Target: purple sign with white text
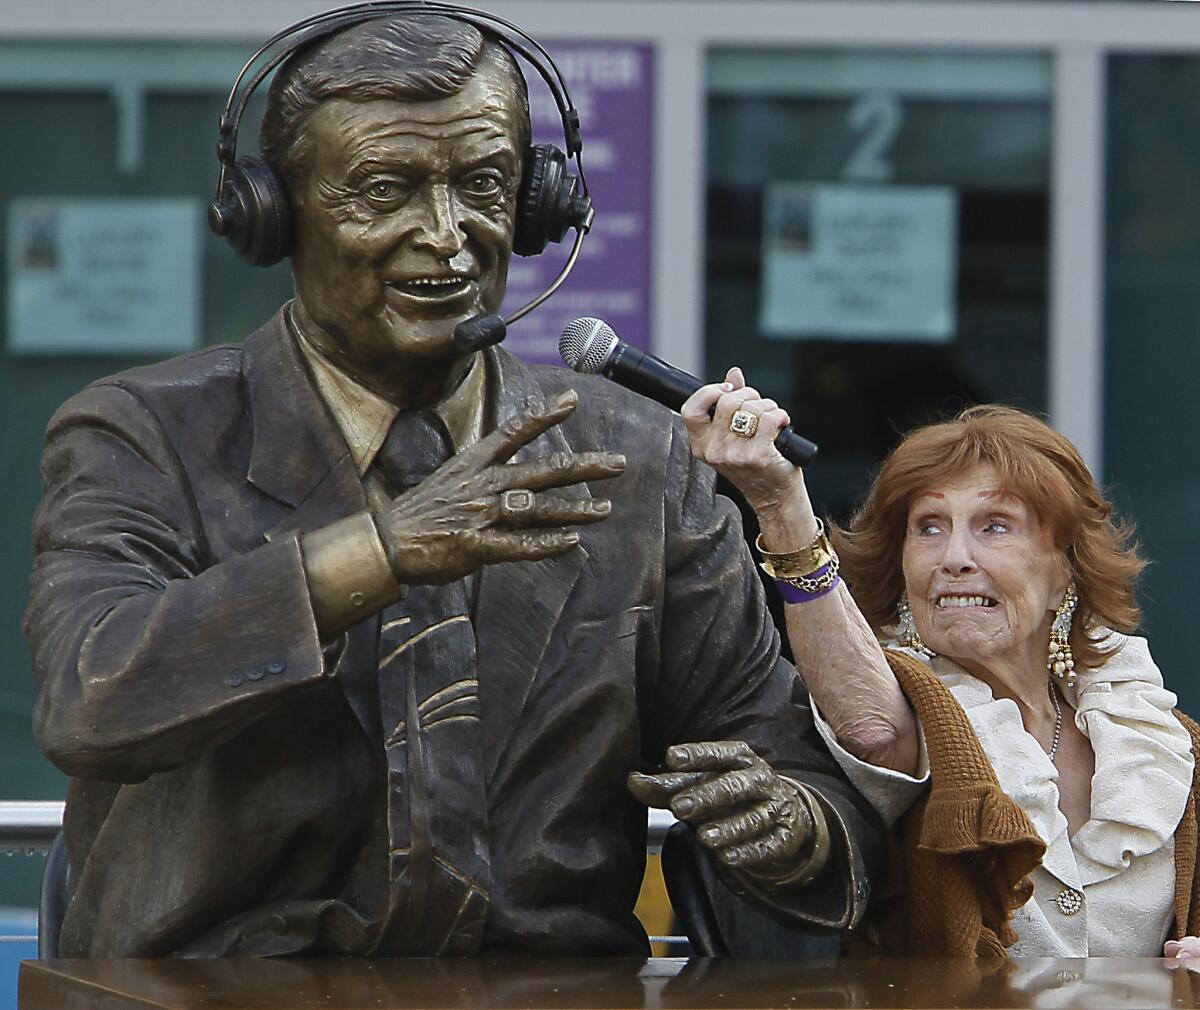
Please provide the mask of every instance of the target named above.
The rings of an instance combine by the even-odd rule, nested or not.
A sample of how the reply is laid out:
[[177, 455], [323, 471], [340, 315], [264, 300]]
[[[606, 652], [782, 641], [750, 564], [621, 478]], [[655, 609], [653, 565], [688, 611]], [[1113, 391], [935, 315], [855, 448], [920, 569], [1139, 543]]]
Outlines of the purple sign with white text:
[[[649, 44], [564, 42], [546, 45], [562, 71], [581, 120], [582, 156], [595, 212], [595, 222], [569, 280], [548, 301], [511, 327], [504, 346], [528, 362], [561, 364], [556, 346], [563, 327], [577, 316], [596, 316], [608, 322], [621, 339], [644, 349], [650, 345], [650, 246], [652, 159], [653, 55]], [[566, 260], [575, 233], [570, 230], [562, 243], [550, 245], [539, 257], [512, 257], [503, 312], [508, 313], [529, 301], [550, 284]], [[556, 105], [540, 78], [528, 71], [534, 142], [564, 145], [563, 129]], [[567, 169], [576, 172], [573, 159]]]

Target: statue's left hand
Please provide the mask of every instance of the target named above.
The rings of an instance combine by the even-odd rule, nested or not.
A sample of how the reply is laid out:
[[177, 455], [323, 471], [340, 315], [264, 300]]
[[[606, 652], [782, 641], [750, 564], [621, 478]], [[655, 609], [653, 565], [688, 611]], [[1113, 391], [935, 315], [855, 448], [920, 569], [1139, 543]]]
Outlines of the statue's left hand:
[[667, 772], [656, 774], [631, 773], [626, 780], [633, 795], [646, 805], [670, 810], [676, 817], [695, 826], [699, 841], [727, 866], [766, 876], [785, 876], [811, 854], [818, 825], [814, 823], [814, 812], [796, 784], [778, 774], [743, 741], [716, 741], [675, 745], [668, 749], [666, 757]]

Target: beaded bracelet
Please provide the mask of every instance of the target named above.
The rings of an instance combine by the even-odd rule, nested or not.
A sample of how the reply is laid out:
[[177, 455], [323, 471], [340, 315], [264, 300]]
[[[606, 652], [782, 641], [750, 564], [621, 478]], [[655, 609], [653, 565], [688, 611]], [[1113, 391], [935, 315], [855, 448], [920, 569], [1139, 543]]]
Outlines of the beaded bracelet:
[[797, 584], [797, 580], [775, 579], [775, 585], [786, 603], [797, 604], [809, 602], [827, 595], [836, 589], [841, 580], [836, 563], [832, 563], [815, 572], [807, 581], [818, 584], [811, 590], [806, 589]]

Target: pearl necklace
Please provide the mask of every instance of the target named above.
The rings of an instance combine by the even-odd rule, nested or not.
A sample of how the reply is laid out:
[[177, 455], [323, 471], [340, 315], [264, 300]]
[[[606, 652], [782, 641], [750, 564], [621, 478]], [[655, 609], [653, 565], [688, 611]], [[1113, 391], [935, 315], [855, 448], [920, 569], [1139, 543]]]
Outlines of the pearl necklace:
[[1053, 705], [1055, 713], [1055, 718], [1053, 735], [1051, 747], [1047, 753], [1050, 760], [1053, 764], [1060, 742], [1062, 724], [1062, 713], [1057, 693], [1052, 682], [1048, 682], [1049, 695]]

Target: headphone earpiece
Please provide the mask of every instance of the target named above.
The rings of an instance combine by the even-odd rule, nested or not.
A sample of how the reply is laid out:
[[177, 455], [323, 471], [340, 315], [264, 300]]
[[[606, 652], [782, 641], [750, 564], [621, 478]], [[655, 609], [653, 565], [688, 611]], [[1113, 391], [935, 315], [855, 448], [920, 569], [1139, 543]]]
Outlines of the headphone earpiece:
[[291, 210], [284, 183], [278, 172], [269, 162], [258, 156], [242, 156], [228, 168], [220, 197], [210, 205], [208, 213], [209, 226], [213, 232], [224, 237], [242, 260], [254, 266], [272, 266], [291, 252], [292, 232]]
[[561, 149], [551, 144], [540, 144], [530, 148], [527, 154], [518, 198], [513, 250], [517, 255], [530, 256], [540, 254], [549, 242], [561, 242], [568, 228], [584, 226], [590, 211], [590, 200], [578, 194], [578, 178], [567, 171], [567, 157]]

